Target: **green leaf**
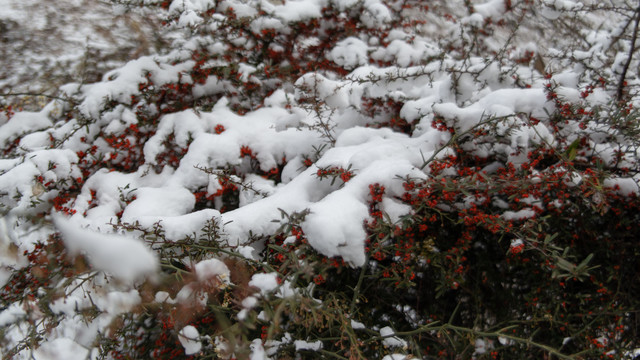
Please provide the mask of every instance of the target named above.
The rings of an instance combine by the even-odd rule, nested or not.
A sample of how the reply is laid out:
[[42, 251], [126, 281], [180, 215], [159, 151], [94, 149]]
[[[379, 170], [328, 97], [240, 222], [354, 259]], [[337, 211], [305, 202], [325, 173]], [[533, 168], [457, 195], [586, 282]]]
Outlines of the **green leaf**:
[[581, 140], [582, 139], [578, 138], [572, 142], [567, 148], [565, 154], [567, 157], [569, 161], [573, 161], [576, 157], [578, 148]]

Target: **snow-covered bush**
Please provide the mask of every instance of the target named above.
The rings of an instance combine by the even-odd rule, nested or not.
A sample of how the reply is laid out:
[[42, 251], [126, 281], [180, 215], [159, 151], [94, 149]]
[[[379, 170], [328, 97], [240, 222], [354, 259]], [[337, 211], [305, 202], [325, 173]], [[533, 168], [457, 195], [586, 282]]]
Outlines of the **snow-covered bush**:
[[564, 1], [415, 1], [285, 0], [225, 0], [116, 1], [120, 5], [156, 8], [169, 32], [180, 33], [168, 54], [138, 58], [103, 75], [101, 82], [63, 85], [56, 99], [37, 112], [4, 111], [0, 118], [0, 197], [2, 310], [0, 316], [3, 356], [21, 358], [173, 358], [272, 359], [303, 358], [375, 359], [446, 358], [625, 358], [638, 348], [639, 262], [635, 224], [639, 223], [637, 61], [634, 57], [640, 13], [627, 5]]

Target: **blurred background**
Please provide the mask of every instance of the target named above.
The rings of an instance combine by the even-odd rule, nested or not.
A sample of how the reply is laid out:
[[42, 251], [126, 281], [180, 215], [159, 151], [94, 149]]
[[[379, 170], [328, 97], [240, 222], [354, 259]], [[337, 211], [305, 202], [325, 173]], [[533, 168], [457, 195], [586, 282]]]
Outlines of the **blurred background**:
[[103, 73], [139, 56], [160, 52], [168, 42], [165, 31], [156, 17], [157, 11], [138, 8], [126, 10], [107, 1], [93, 0], [0, 0], [0, 76], [0, 95], [0, 103], [27, 110], [34, 110], [46, 103], [47, 99], [39, 96], [5, 96], [10, 93], [55, 95], [56, 90], [60, 85], [71, 82], [86, 83], [99, 81]]

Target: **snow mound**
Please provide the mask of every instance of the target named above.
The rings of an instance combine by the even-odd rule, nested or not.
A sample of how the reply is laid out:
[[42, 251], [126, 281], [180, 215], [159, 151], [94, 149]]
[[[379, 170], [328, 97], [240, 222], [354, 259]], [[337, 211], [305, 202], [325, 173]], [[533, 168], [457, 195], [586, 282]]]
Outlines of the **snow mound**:
[[81, 227], [77, 222], [58, 215], [54, 219], [56, 226], [60, 231], [65, 244], [71, 253], [86, 255], [92, 266], [97, 270], [101, 270], [126, 284], [132, 284], [137, 281], [147, 278], [153, 278], [160, 267], [155, 253], [137, 239], [124, 235], [99, 233]]

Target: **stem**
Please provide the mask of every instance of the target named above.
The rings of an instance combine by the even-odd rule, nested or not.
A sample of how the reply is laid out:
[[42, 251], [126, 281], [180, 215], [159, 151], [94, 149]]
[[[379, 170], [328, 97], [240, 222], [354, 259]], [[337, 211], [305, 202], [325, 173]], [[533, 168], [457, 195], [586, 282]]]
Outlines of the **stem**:
[[361, 270], [358, 281], [354, 289], [354, 291], [351, 303], [349, 310], [349, 315], [353, 317], [354, 310], [360, 296], [360, 291], [365, 275], [369, 259], [369, 255], [367, 254], [365, 261], [361, 269]]
[[328, 351], [323, 349], [318, 349], [320, 350], [316, 350], [320, 353], [327, 356], [339, 359], [348, 360], [347, 358], [339, 355], [333, 352]]
[[8, 93], [0, 93], [0, 97], [21, 96], [22, 96], [43, 97], [51, 99], [59, 100], [69, 102], [73, 101], [71, 99], [67, 98], [39, 93], [16, 93], [10, 92]]
[[[469, 328], [448, 324], [450, 323], [442, 324], [434, 322], [416, 329], [408, 331], [400, 331], [388, 336], [375, 336], [367, 340], [369, 342], [391, 337], [400, 337], [413, 336], [422, 333], [436, 331], [443, 332], [441, 331], [452, 330], [456, 332], [471, 334], [475, 336], [494, 338], [502, 337], [513, 341], [519, 343], [538, 348], [547, 352], [552, 355], [555, 355], [558, 359], [573, 360], [578, 359], [580, 354], [586, 353], [583, 351], [575, 354], [569, 355], [564, 354], [558, 350], [547, 345], [533, 341], [533, 340], [505, 334], [504, 331], [514, 328], [514, 326], [509, 326], [492, 332], [480, 331]], [[442, 333], [449, 338], [450, 343], [454, 342], [446, 332]]]
[[623, 68], [617, 90], [617, 100], [622, 102], [623, 92], [625, 84], [626, 75], [630, 66], [632, 60], [638, 33], [638, 29], [640, 21], [640, 3], [638, 7], [635, 11], [634, 18], [635, 16], [634, 27], [631, 42], [629, 53]]
[[471, 329], [447, 324], [442, 326], [445, 328], [449, 328], [456, 331], [462, 332], [471, 333], [475, 335], [487, 337], [501, 337], [505, 338], [521, 343], [541, 349], [546, 351], [550, 354], [554, 355], [561, 359], [574, 359], [574, 356], [570, 355], [566, 355], [551, 347], [531, 340], [497, 332], [488, 332], [478, 331]]
[[575, 354], [573, 355], [567, 355], [547, 345], [536, 342], [532, 340], [519, 337], [503, 333], [502, 331], [512, 328], [511, 326], [494, 332], [490, 332], [480, 331], [469, 328], [457, 326], [449, 324], [445, 324], [434, 326], [435, 322], [412, 331], [400, 332], [396, 332], [391, 336], [411, 336], [418, 333], [436, 330], [440, 331], [447, 330], [452, 330], [458, 332], [471, 334], [476, 336], [497, 338], [500, 337], [512, 340], [516, 342], [539, 348], [561, 359], [571, 360], [576, 358]]

